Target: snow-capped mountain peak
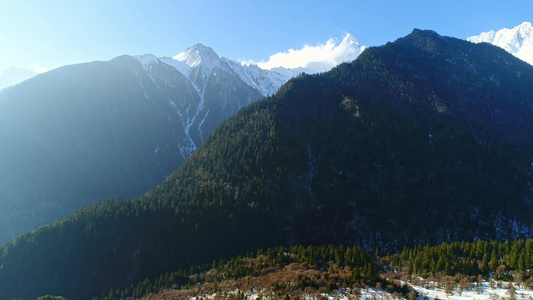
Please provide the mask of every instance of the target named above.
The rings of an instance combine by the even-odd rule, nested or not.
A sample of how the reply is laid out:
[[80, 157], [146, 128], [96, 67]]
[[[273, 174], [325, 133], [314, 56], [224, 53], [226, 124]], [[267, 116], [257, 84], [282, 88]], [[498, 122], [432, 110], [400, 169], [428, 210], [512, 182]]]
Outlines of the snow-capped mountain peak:
[[487, 42], [502, 48], [517, 57], [533, 65], [533, 27], [531, 22], [523, 22], [523, 23], [511, 29], [506, 28], [496, 31], [493, 30], [481, 33], [480, 35], [468, 37], [467, 40], [474, 43]]
[[351, 34], [347, 34], [343, 39], [339, 46], [339, 48], [344, 48], [344, 49], [348, 48], [352, 45], [354, 44], [358, 47], [360, 47], [360, 46], [357, 40]]
[[199, 43], [180, 53], [172, 58], [173, 62], [165, 58], [163, 61], [179, 70], [183, 74], [189, 78], [198, 91], [204, 91], [206, 83], [215, 68], [222, 66], [222, 61], [213, 49], [202, 44]]
[[162, 57], [158, 58], [150, 54], [143, 55], [135, 57], [144, 67], [148, 71], [153, 63], [159, 61], [175, 68], [189, 79], [201, 96], [204, 92], [207, 82], [211, 76], [217, 76], [216, 67], [225, 73], [235, 75], [246, 84], [264, 96], [274, 94], [285, 82], [301, 73], [313, 74], [328, 71], [340, 63], [351, 61], [357, 58], [366, 47], [360, 45], [356, 39], [350, 34], [346, 34], [340, 43], [331, 38], [324, 44], [313, 46], [305, 46], [299, 50], [291, 50], [287, 53], [279, 53], [271, 56], [271, 60], [281, 61], [276, 67], [267, 67], [268, 63], [250, 64], [243, 64], [224, 57], [220, 57], [212, 48], [199, 43], [172, 57]]
[[345, 62], [351, 61], [357, 58], [366, 48], [366, 46], [361, 46], [355, 38], [351, 34], [347, 34], [339, 45], [339, 46], [335, 48], [332, 54], [333, 62], [336, 65]]
[[192, 68], [199, 66], [201, 64], [211, 64], [212, 62], [216, 62], [220, 60], [220, 58], [212, 48], [203, 45], [199, 43], [173, 57], [173, 59], [179, 61], [184, 62]]

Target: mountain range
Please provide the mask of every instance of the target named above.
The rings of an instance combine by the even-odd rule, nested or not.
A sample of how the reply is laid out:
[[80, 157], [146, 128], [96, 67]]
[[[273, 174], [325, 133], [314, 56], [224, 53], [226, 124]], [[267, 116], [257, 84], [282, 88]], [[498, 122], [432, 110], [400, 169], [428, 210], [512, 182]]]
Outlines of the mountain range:
[[[245, 107], [216, 129], [180, 168], [147, 193], [135, 200], [110, 199], [80, 210], [72, 215], [19, 237], [0, 248], [0, 297], [29, 299], [46, 294], [62, 295], [69, 299], [84, 299], [173, 271], [268, 247], [294, 245], [354, 244], [368, 250], [395, 251], [407, 245], [465, 240], [524, 238], [533, 232], [532, 182], [533, 132], [533, 67], [500, 48], [486, 43], [478, 44], [440, 35], [432, 31], [414, 30], [410, 35], [380, 47], [367, 48], [354, 62], [342, 64], [327, 73], [312, 75], [301, 74], [287, 83], [274, 95]], [[149, 85], [141, 85], [150, 97]], [[138, 62], [136, 70], [146, 69]], [[114, 61], [136, 60], [128, 57]]]
[[496, 31], [492, 30], [488, 32], [484, 32], [479, 35], [468, 37], [467, 40], [476, 43], [485, 42], [490, 43], [502, 48], [517, 57], [533, 65], [533, 30], [531, 22], [525, 22], [511, 29], [506, 28]]
[[[271, 95], [288, 79], [292, 77], [299, 72], [303, 72], [311, 74], [327, 71], [340, 63], [354, 60], [367, 46], [360, 46], [356, 40], [348, 33], [339, 45], [334, 47], [330, 57], [322, 60], [312, 61], [300, 69], [282, 67], [267, 69], [280, 73], [281, 78], [266, 78], [266, 86], [261, 87], [257, 87], [263, 95]], [[511, 29], [504, 28], [497, 31], [493, 30], [469, 37], [466, 40], [476, 43], [485, 42], [493, 44], [502, 48], [514, 55], [527, 62], [533, 65], [533, 36], [530, 22], [525, 22]], [[10, 68], [0, 72], [0, 90], [6, 87], [14, 85], [33, 77], [38, 74], [26, 69]], [[257, 69], [253, 68], [257, 64], [251, 64], [252, 68], [245, 73], [257, 74], [253, 77], [261, 76], [260, 74], [264, 68]], [[163, 59], [172, 65], [174, 62], [167, 59]], [[245, 74], [241, 79], [248, 78]], [[254, 82], [248, 82], [253, 86]]]
[[[162, 181], [192, 154], [220, 123], [251, 103], [276, 92], [286, 81], [300, 73], [317, 71], [309, 68], [264, 70], [255, 65], [245, 65], [219, 56], [209, 47], [197, 44], [172, 58], [166, 57], [158, 58], [152, 55], [131, 56], [125, 55], [106, 62], [95, 62], [66, 66], [39, 75], [3, 91], [0, 95], [0, 140], [5, 141], [0, 147], [0, 183], [0, 244], [24, 232], [66, 216], [80, 208], [105, 198], [119, 196], [126, 198], [137, 197]], [[363, 49], [351, 35], [347, 35], [336, 49], [336, 59], [354, 59]], [[322, 62], [314, 62], [323, 68], [332, 62]]]

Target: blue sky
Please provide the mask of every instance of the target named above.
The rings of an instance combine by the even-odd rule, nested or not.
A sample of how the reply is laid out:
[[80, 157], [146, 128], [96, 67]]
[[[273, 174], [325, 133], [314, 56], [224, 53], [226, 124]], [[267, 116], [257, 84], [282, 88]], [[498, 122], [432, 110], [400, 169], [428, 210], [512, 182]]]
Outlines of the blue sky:
[[493, 29], [512, 28], [526, 21], [533, 22], [533, 0], [485, 1], [454, 0], [442, 1], [431, 0], [419, 1], [359, 1], [353, 0], [325, 1], [231, 0], [159, 1], [89, 0], [85, 1], [65, 0], [5, 0], [0, 3], [0, 70], [13, 66], [21, 68], [48, 70], [64, 65], [99, 60], [108, 60], [123, 54], [135, 55], [149, 53], [159, 56], [174, 56], [197, 42], [212, 47], [219, 55], [239, 60], [266, 61], [270, 55], [308, 45], [324, 44], [330, 38], [342, 39], [347, 33], [352, 34], [361, 45], [376, 46], [409, 34], [413, 28], [431, 29], [445, 35], [463, 38]]

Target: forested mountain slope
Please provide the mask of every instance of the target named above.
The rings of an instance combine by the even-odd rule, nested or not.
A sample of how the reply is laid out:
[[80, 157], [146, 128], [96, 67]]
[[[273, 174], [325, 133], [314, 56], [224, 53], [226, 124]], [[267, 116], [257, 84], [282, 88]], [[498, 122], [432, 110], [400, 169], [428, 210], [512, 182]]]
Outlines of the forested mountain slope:
[[408, 244], [460, 240], [513, 238], [530, 235], [533, 227], [530, 189], [533, 147], [533, 67], [515, 58], [503, 50], [487, 44], [478, 45], [426, 31], [414, 30], [410, 35], [381, 47], [366, 49], [357, 60], [321, 75], [301, 76], [289, 82], [275, 95], [245, 108], [216, 130], [181, 168], [141, 198], [132, 201], [110, 200], [79, 211], [70, 217], [22, 236], [4, 246], [0, 260], [0, 298], [30, 298], [45, 294], [63, 295], [67, 298], [86, 299], [93, 295], [194, 264], [199, 264], [263, 247], [297, 244], [356, 244], [367, 249], [393, 249]]
[[[212, 48], [196, 44], [172, 58], [166, 57], [159, 58], [150, 54], [135, 56], [124, 55], [107, 62], [96, 62], [67, 66], [47, 72], [19, 85], [3, 90], [0, 94], [0, 139], [4, 142], [0, 149], [0, 199], [0, 245], [20, 234], [68, 215], [80, 208], [107, 197], [136, 198], [162, 181], [182, 164], [221, 123], [247, 105], [277, 91], [281, 85], [301, 72], [317, 72], [311, 68], [264, 70], [255, 65], [245, 65], [218, 55]], [[340, 61], [355, 57], [364, 50], [351, 35], [347, 35], [337, 50]], [[320, 66], [321, 71], [331, 68], [332, 64], [328, 63]]]
[[[136, 198], [162, 181], [182, 164], [217, 126], [241, 108], [262, 97], [261, 93], [243, 81], [231, 70], [215, 67], [202, 76], [203, 84], [200, 88], [175, 68], [155, 58], [147, 62], [130, 56], [121, 56], [107, 62], [97, 62], [68, 66], [50, 71], [4, 91], [0, 97], [0, 140], [4, 141], [0, 148], [0, 192], [0, 244], [24, 232], [71, 214], [77, 209], [107, 197]], [[205, 66], [200, 63], [193, 71]]]

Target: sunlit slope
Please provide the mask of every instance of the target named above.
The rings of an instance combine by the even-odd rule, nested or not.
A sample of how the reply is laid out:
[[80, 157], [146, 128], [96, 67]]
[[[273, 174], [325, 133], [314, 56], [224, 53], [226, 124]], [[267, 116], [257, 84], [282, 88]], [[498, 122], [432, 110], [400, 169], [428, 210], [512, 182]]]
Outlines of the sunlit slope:
[[[0, 199], [1, 211], [0, 242], [4, 242], [13, 234], [17, 234], [68, 215], [77, 209], [105, 197], [116, 196], [131, 197], [138, 196], [168, 176], [185, 159], [179, 154], [178, 146], [182, 124], [165, 96], [158, 89], [139, 63], [125, 56], [108, 62], [97, 62], [65, 67], [43, 74], [6, 91], [0, 98], [0, 158]], [[182, 86], [175, 90], [183, 92], [182, 98], [189, 97], [188, 102], [194, 102], [186, 91], [192, 88], [181, 74], [175, 70], [173, 84]]]

